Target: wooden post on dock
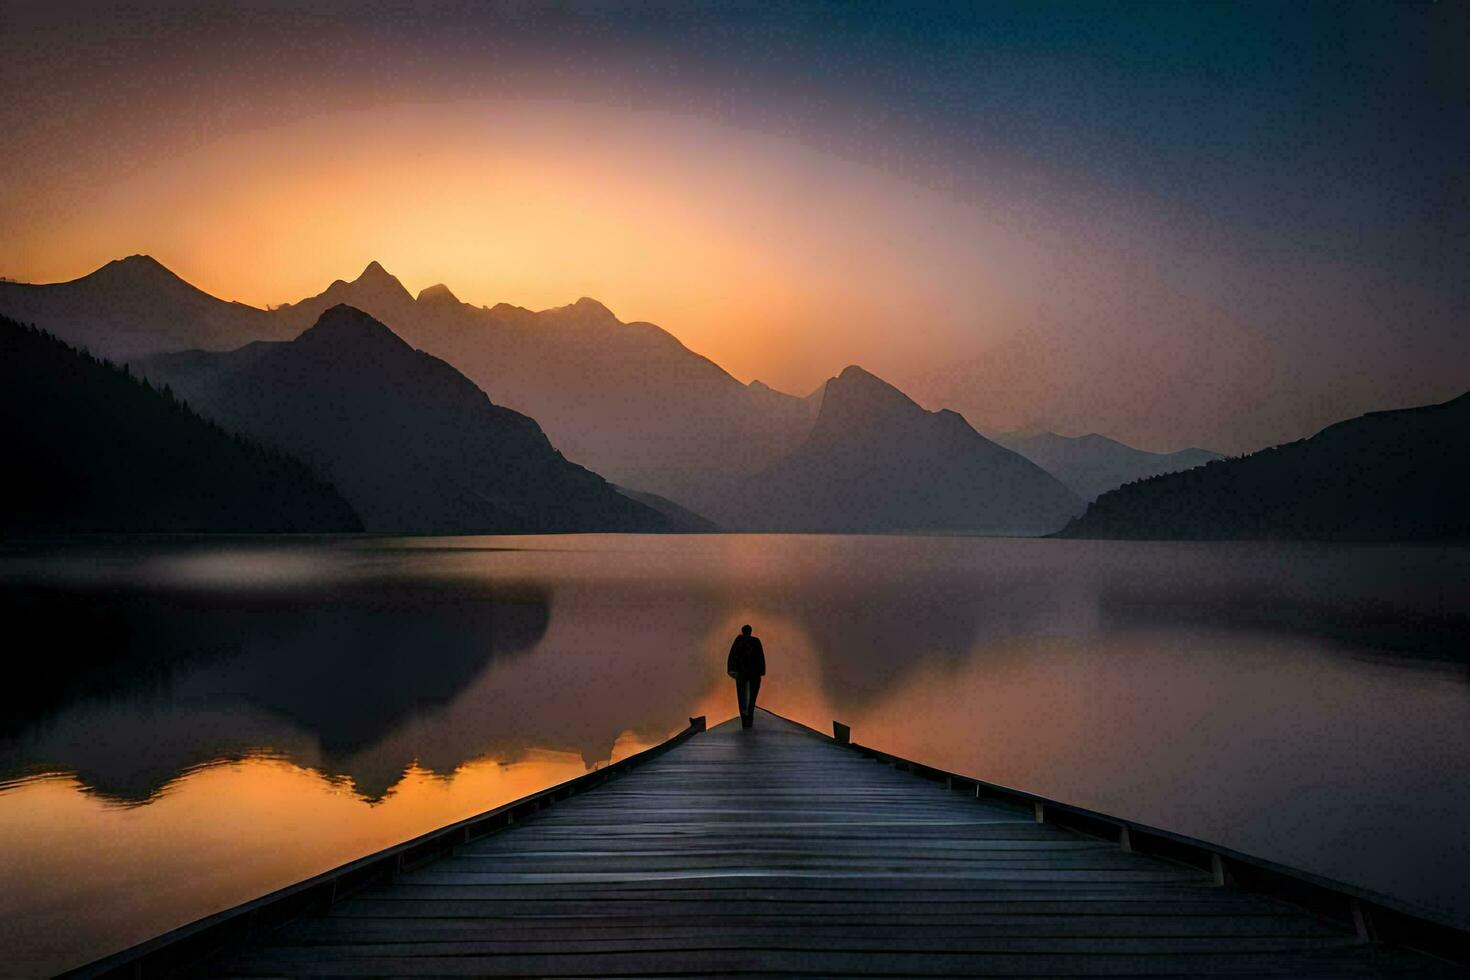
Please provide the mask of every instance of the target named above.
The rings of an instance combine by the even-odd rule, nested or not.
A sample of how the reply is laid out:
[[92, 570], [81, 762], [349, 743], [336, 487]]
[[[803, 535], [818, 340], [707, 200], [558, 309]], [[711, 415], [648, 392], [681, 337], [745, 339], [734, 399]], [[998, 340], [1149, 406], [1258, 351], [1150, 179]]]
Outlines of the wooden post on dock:
[[1350, 911], [1356, 934], [1359, 942], [1364, 944], [1376, 942], [1378, 937], [1368, 908], [1356, 897], [1350, 899]]

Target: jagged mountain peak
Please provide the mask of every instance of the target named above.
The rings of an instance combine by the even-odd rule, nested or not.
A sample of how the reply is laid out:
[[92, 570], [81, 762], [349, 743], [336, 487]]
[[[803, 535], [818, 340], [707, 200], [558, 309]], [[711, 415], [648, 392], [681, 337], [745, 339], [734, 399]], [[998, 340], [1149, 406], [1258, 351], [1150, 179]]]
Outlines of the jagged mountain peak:
[[336, 294], [344, 293], [349, 297], [356, 297], [375, 303], [391, 302], [396, 304], [413, 301], [413, 297], [397, 278], [375, 260], [370, 262], [356, 279], [350, 282], [335, 281], [323, 297], [335, 298]]

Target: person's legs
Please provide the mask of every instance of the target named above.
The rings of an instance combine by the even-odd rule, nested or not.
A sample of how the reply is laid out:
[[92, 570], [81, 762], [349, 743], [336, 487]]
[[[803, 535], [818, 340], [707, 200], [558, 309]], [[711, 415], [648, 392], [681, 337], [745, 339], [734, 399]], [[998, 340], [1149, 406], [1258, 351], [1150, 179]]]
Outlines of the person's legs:
[[752, 726], [755, 717], [756, 703], [761, 681], [761, 677], [757, 676], [749, 679], [748, 683], [749, 687], [746, 699], [747, 707], [746, 713], [747, 723], [747, 727]]
[[749, 699], [749, 684], [748, 679], [740, 676], [735, 676], [735, 683], [737, 700], [740, 716], [742, 720], [742, 726], [745, 727], [745, 723], [748, 713], [747, 703]]

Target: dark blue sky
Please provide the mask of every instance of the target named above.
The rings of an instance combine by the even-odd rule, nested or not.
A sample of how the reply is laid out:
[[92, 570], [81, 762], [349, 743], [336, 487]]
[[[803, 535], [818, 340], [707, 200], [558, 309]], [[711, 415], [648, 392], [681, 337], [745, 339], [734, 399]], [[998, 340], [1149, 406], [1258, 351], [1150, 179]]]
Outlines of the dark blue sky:
[[[362, 102], [391, 98], [395, 85], [448, 98], [485, 95], [488, 86], [522, 94], [598, 93], [611, 102], [687, 109], [805, 138], [947, 186], [1008, 176], [1019, 187], [1077, 174], [1119, 190], [1217, 213], [1309, 247], [1402, 264], [1406, 273], [1426, 273], [1425, 260], [1464, 246], [1470, 190], [1470, 18], [1464, 3], [836, 3], [342, 4], [239, 3], [220, 11], [207, 4], [82, 5], [23, 1], [5, 5], [6, 80], [33, 89], [32, 61], [50, 61], [55, 100], [152, 94], [145, 74], [183, 88], [223, 117], [303, 111], [305, 106], [250, 105], [255, 84], [321, 86], [343, 99], [340, 80], [358, 83]], [[132, 75], [122, 92], [97, 81]]]
[[1404, 274], [1435, 275], [1446, 251], [1465, 248], [1470, 160], [1470, 57], [1462, 4], [1092, 4], [775, 4], [658, 8], [604, 7], [594, 16], [560, 18], [584, 54], [610, 49], [638, 77], [640, 98], [682, 98], [775, 128], [789, 127], [937, 181], [997, 180], [999, 163], [1019, 186], [1077, 173], [1121, 191], [1220, 215], [1263, 234], [1347, 258], [1392, 263]]

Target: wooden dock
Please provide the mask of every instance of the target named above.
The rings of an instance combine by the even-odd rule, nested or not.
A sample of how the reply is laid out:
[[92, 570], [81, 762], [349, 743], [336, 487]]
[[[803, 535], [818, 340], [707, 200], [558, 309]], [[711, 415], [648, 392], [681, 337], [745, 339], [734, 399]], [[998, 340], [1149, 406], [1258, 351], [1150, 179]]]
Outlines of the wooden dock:
[[[753, 731], [728, 722], [702, 734], [702, 718], [673, 743], [604, 775], [602, 785], [553, 790], [364, 860], [77, 971], [74, 975], [340, 976], [706, 976], [748, 974], [823, 976], [1464, 976], [1465, 967], [1374, 939], [1353, 896], [1342, 896], [1341, 917], [1234, 886], [1221, 860], [1184, 856], [1180, 837], [1162, 844], [1174, 857], [1139, 853], [1144, 831], [1096, 834], [1049, 820], [1043, 804], [986, 793], [984, 784], [913, 768], [762, 712]], [[346, 894], [354, 873], [361, 890]]]

